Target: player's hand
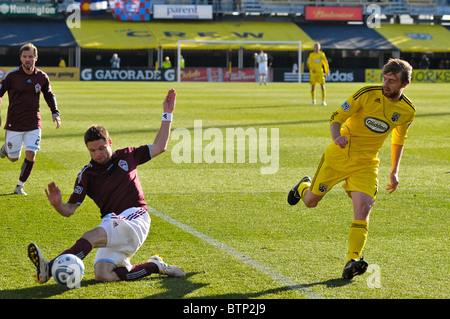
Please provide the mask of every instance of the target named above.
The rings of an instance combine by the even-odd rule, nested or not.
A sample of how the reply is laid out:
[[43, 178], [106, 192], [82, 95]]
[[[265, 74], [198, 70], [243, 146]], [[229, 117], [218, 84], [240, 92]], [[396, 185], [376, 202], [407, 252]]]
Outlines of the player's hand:
[[390, 195], [391, 194], [396, 190], [399, 183], [398, 174], [391, 172], [390, 177], [390, 179], [391, 183], [387, 185], [386, 191], [387, 190], [388, 190]]
[[48, 189], [49, 190], [45, 189], [45, 192], [49, 201], [54, 208], [59, 207], [62, 203], [62, 194], [60, 190], [53, 181], [52, 183], [48, 184]]
[[52, 116], [53, 122], [56, 122], [57, 124], [56, 129], [58, 129], [61, 125], [61, 120], [59, 116]]
[[175, 107], [176, 101], [176, 97], [177, 93], [176, 92], [173, 88], [169, 90], [167, 95], [163, 103], [163, 106], [164, 112], [171, 113], [173, 112]]
[[345, 148], [348, 143], [348, 139], [347, 136], [343, 135], [338, 136], [335, 140], [334, 139], [335, 144], [342, 148]]

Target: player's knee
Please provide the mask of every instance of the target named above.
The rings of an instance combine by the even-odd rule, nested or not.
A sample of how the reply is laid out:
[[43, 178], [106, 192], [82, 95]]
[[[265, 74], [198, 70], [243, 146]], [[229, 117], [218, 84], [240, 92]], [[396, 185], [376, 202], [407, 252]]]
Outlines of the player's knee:
[[96, 264], [95, 270], [95, 274], [94, 278], [96, 281], [103, 282], [113, 282], [118, 280], [119, 279], [116, 273], [110, 268], [112, 267], [97, 267], [97, 265]]
[[368, 220], [369, 218], [370, 213], [373, 206], [373, 204], [364, 204], [366, 205], [362, 205], [355, 207], [354, 208], [354, 215], [355, 219], [360, 220]]
[[104, 282], [110, 282], [117, 281], [117, 276], [113, 276], [116, 275], [112, 273], [112, 272], [108, 274], [108, 273], [103, 272], [99, 273], [100, 272], [95, 272], [95, 278], [94, 276], [95, 281]]
[[371, 210], [375, 203], [375, 200], [369, 196], [361, 193], [353, 192], [352, 191], [352, 196], [354, 208], [354, 215], [355, 219], [362, 220], [368, 220]]
[[316, 207], [322, 198], [324, 196], [319, 196], [312, 193], [310, 189], [308, 189], [303, 197], [303, 201], [306, 207], [311, 208], [312, 208]]
[[304, 200], [304, 203], [306, 207], [311, 208], [315, 208], [318, 204], [318, 202], [309, 200]]
[[119, 280], [119, 278], [115, 272], [116, 265], [110, 262], [104, 261], [99, 261], [95, 264], [94, 268], [95, 274], [94, 278], [96, 281], [105, 282], [111, 282]]
[[93, 229], [86, 232], [82, 235], [82, 238], [86, 239], [92, 246], [94, 248], [105, 247], [107, 243], [107, 238], [106, 231], [101, 227], [97, 227]]

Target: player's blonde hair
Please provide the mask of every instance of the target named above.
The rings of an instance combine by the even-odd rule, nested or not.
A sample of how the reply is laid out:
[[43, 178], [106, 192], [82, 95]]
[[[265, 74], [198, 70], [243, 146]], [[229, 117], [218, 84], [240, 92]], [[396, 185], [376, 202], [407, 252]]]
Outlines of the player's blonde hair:
[[33, 51], [35, 57], [36, 57], [38, 56], [38, 52], [37, 47], [32, 44], [33, 43], [29, 43], [24, 45], [20, 48], [19, 55], [20, 56], [21, 56], [23, 51]]
[[383, 75], [386, 74], [391, 73], [396, 74], [401, 71], [401, 79], [402, 83], [409, 83], [411, 82], [412, 70], [412, 66], [406, 61], [400, 59], [396, 59], [392, 58], [384, 65], [383, 70]]

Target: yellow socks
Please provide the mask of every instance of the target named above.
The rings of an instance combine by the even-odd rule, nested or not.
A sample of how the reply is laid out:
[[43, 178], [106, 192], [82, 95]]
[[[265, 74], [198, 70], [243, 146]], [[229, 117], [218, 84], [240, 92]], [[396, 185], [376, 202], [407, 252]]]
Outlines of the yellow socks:
[[348, 240], [348, 250], [347, 259], [346, 263], [352, 259], [358, 260], [360, 258], [361, 254], [366, 242], [368, 233], [368, 222], [361, 220], [354, 220], [351, 226], [349, 235]]
[[311, 95], [312, 101], [315, 101], [316, 100], [315, 95], [315, 90], [311, 90]]
[[324, 102], [326, 99], [326, 91], [324, 88], [321, 92], [322, 96], [322, 101]]
[[302, 199], [304, 194], [304, 192], [309, 188], [310, 188], [311, 185], [312, 184], [306, 181], [301, 183], [300, 183], [298, 187], [297, 191], [299, 194]]

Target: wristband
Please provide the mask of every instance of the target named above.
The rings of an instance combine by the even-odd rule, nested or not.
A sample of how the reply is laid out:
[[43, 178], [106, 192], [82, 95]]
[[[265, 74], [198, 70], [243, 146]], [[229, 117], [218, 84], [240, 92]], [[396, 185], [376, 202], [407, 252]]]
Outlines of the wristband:
[[162, 115], [162, 121], [165, 121], [172, 122], [173, 115], [171, 114], [173, 113], [169, 113], [165, 112]]

